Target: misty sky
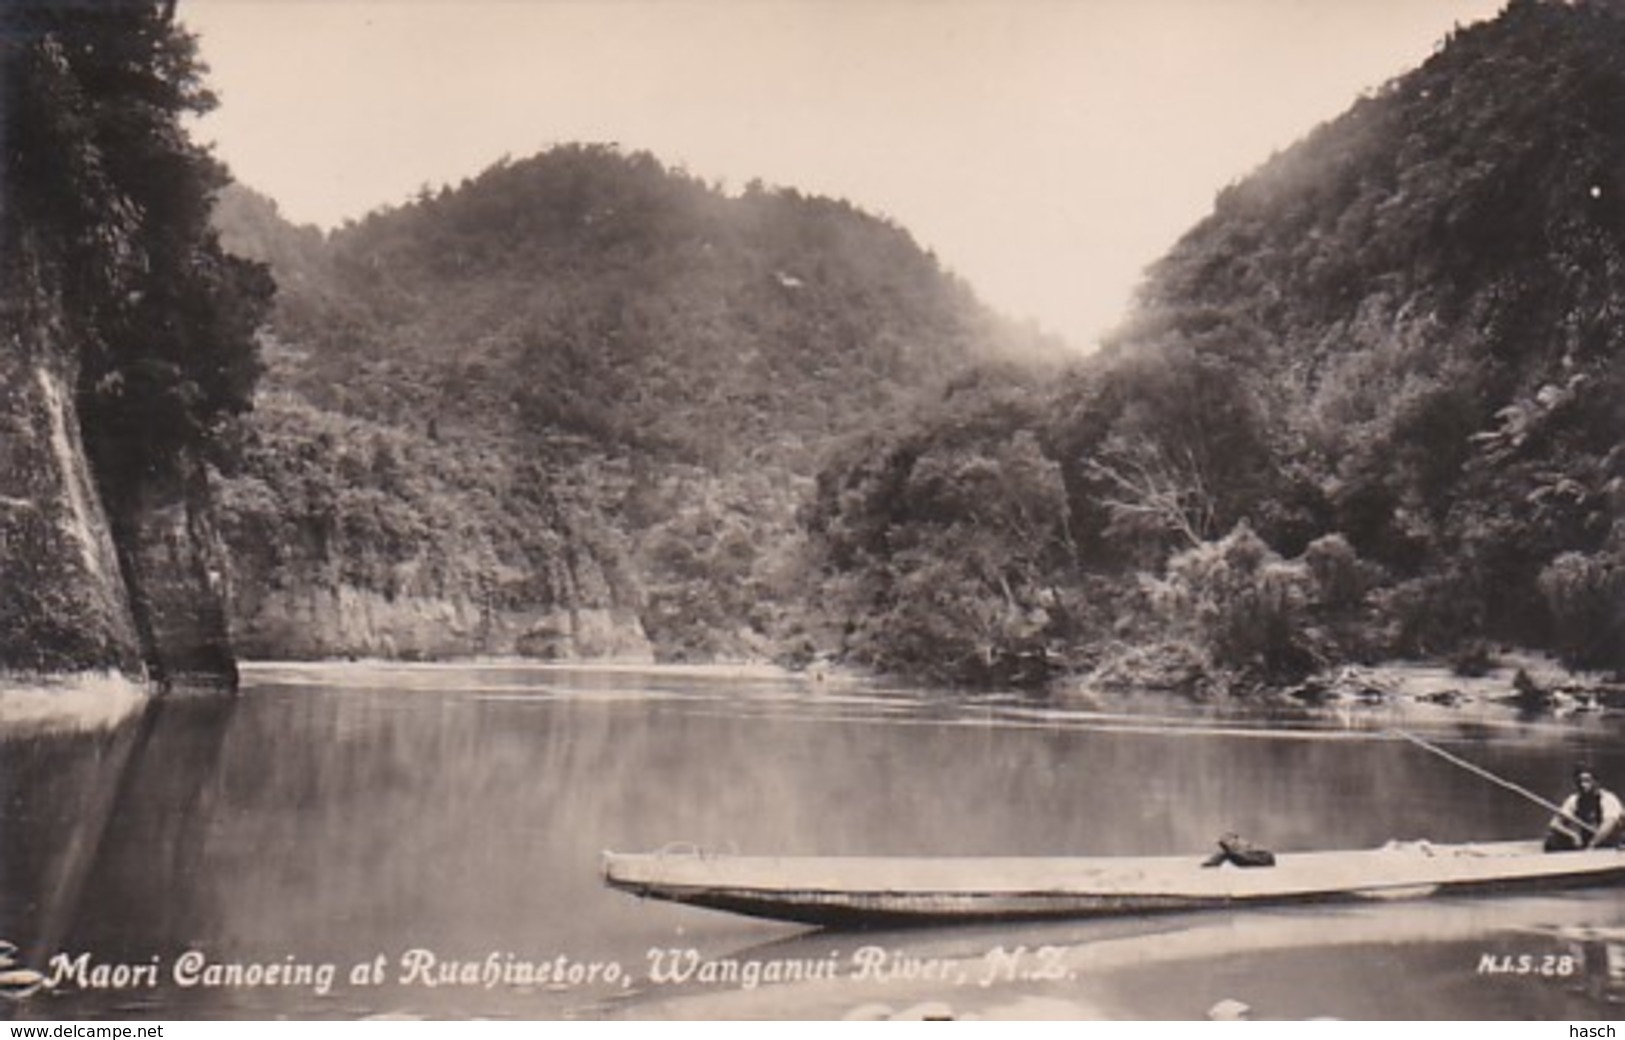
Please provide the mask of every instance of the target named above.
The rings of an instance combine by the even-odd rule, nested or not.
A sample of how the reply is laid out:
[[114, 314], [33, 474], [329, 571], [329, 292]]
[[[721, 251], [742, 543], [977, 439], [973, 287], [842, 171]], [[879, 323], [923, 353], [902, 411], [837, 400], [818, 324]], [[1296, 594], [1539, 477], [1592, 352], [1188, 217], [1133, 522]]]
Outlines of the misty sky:
[[197, 34], [222, 106], [197, 128], [242, 181], [276, 198], [288, 218], [329, 227], [432, 187], [470, 177], [504, 155], [518, 159], [565, 141], [616, 142], [737, 190], [752, 178], [842, 198], [899, 222], [992, 305], [1086, 346], [1121, 317], [1141, 270], [1210, 209], [1215, 192], [1389, 78], [1421, 62], [1451, 28], [1495, 15], [1498, 0], [453, 0], [182, 0], [181, 17]]

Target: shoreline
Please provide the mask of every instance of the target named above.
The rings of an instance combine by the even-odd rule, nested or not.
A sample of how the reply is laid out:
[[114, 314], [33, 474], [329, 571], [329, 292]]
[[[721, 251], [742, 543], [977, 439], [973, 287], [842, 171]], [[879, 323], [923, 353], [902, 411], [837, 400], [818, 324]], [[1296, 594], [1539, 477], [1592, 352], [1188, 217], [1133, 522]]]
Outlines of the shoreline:
[[[1270, 716], [1284, 711], [1333, 712], [1388, 710], [1465, 721], [1493, 717], [1527, 724], [1605, 718], [1625, 710], [1625, 683], [1599, 673], [1576, 672], [1541, 654], [1508, 650], [1480, 673], [1464, 677], [1443, 660], [1401, 660], [1332, 667], [1290, 687], [1257, 687], [1217, 697], [1197, 697], [1151, 684], [1132, 686], [1090, 684], [1086, 675], [1061, 679], [1047, 691], [955, 689], [948, 693], [969, 698], [1006, 695], [1049, 700], [1056, 705], [1152, 714], [1174, 707], [1220, 709], [1228, 714]], [[732, 682], [782, 682], [834, 689], [861, 687], [932, 690], [930, 685], [842, 665], [820, 664], [801, 670], [766, 661], [664, 662], [630, 659], [542, 660], [512, 655], [429, 661], [370, 658], [315, 660], [246, 660], [238, 663], [245, 678], [289, 674], [406, 671], [512, 670], [545, 674], [591, 673]], [[0, 671], [0, 736], [109, 730], [137, 715], [156, 695], [149, 685], [116, 672], [86, 672], [58, 675]]]
[[[1155, 702], [1271, 712], [1284, 708], [1324, 708], [1417, 705], [1440, 709], [1476, 708], [1517, 709], [1535, 717], [1561, 718], [1577, 714], [1625, 711], [1625, 683], [1601, 673], [1576, 671], [1543, 654], [1508, 650], [1477, 674], [1461, 675], [1444, 659], [1398, 659], [1369, 664], [1338, 664], [1290, 686], [1241, 688], [1218, 697], [1196, 697], [1151, 683], [1127, 686], [1091, 683], [1086, 675], [1063, 676], [1046, 689], [943, 687], [949, 694], [976, 697], [1004, 695], [1052, 699], [1064, 704], [1139, 705]], [[555, 673], [586, 672], [727, 681], [783, 681], [836, 686], [936, 689], [934, 685], [904, 676], [868, 671], [854, 666], [825, 663], [798, 669], [768, 661], [660, 662], [624, 658], [547, 660], [514, 655], [421, 661], [380, 658], [239, 661], [245, 675], [289, 672], [401, 669], [415, 671], [493, 669]]]
[[470, 658], [413, 661], [391, 658], [366, 657], [310, 660], [242, 660], [237, 663], [244, 675], [279, 670], [289, 671], [404, 668], [415, 670], [501, 669], [546, 672], [590, 671], [617, 674], [636, 674], [726, 679], [813, 679], [812, 672], [794, 670], [769, 662], [658, 662], [620, 658], [557, 660], [511, 656], [483, 656]]
[[1329, 707], [1412, 703], [1452, 708], [1474, 705], [1510, 706], [1534, 714], [1561, 715], [1606, 710], [1625, 710], [1625, 675], [1572, 669], [1544, 652], [1507, 648], [1466, 673], [1447, 657], [1397, 658], [1368, 663], [1345, 662], [1328, 665], [1293, 682], [1271, 685], [1225, 671], [1193, 671], [1181, 660], [1177, 670], [1166, 668], [1156, 646], [1136, 648], [1131, 666], [1106, 675], [1104, 669], [1057, 678], [1053, 688], [1062, 699], [1109, 702], [1124, 698], [1162, 697], [1193, 705], [1244, 707]]
[[1544, 655], [1525, 652], [1507, 652], [1477, 674], [1459, 675], [1449, 663], [1435, 660], [1340, 666], [1286, 690], [1272, 692], [1272, 698], [1306, 704], [1367, 703], [1406, 703], [1431, 705], [1449, 709], [1488, 706], [1516, 709], [1533, 717], [1563, 718], [1573, 715], [1625, 709], [1625, 686], [1600, 673], [1575, 671]]

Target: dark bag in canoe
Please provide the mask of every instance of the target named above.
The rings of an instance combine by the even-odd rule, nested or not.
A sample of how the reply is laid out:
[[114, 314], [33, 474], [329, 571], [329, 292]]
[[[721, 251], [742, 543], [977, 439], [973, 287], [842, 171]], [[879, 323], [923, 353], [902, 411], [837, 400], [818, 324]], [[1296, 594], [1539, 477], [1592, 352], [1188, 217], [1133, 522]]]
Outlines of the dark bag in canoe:
[[1220, 838], [1218, 842], [1220, 850], [1203, 863], [1203, 867], [1216, 867], [1226, 863], [1245, 868], [1270, 867], [1275, 865], [1275, 855], [1270, 851], [1256, 845], [1237, 835], [1227, 834]]

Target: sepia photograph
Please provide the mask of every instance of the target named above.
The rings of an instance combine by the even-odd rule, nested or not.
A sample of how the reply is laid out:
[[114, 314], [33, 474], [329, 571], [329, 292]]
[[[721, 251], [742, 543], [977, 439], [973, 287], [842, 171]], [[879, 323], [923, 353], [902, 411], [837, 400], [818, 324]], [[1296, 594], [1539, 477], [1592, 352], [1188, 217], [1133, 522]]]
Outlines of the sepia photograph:
[[1603, 1021], [1625, 1009], [1625, 422], [1625, 0], [7, 0], [0, 33], [0, 1019], [45, 1022], [1408, 1021]]

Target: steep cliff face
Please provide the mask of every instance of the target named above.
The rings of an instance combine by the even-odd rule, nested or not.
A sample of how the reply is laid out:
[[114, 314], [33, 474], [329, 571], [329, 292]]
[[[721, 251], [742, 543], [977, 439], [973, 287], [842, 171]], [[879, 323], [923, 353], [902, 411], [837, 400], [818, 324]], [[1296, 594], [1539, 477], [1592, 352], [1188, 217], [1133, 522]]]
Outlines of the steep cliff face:
[[110, 515], [84, 448], [76, 398], [74, 353], [48, 297], [18, 275], [7, 280], [12, 294], [0, 310], [0, 669], [41, 675], [112, 670], [138, 681], [150, 679], [162, 686], [233, 687], [236, 671], [222, 595], [223, 551], [213, 529], [201, 466], [177, 486], [155, 488]]
[[[515, 655], [558, 660], [583, 659], [651, 660], [655, 654], [637, 613], [597, 559], [572, 554], [569, 566], [551, 567], [545, 591], [533, 596], [461, 567], [456, 555], [388, 564], [360, 546], [335, 542], [325, 555], [273, 560], [260, 553], [234, 553], [229, 574], [232, 635], [239, 653], [257, 659], [375, 657], [413, 660]], [[516, 568], [492, 567], [527, 586]], [[232, 539], [240, 546], [248, 539], [240, 530]]]
[[[462, 441], [443, 443], [380, 424], [321, 410], [288, 395], [263, 393], [255, 414], [255, 434], [239, 472], [220, 486], [221, 533], [230, 550], [227, 574], [233, 636], [241, 653], [257, 658], [387, 657], [420, 658], [523, 654], [557, 658], [606, 657], [648, 658], [651, 651], [635, 610], [639, 598], [618, 539], [595, 511], [565, 503], [543, 473], [512, 474], [493, 450], [474, 451]], [[598, 469], [592, 490], [602, 495], [614, 483], [612, 471]], [[494, 524], [485, 511], [502, 511]]]
[[111, 519], [114, 541], [127, 583], [150, 677], [164, 689], [179, 687], [195, 689], [234, 688], [238, 677], [225, 603], [227, 564], [224, 548], [215, 530], [205, 468], [195, 461], [175, 480], [148, 490], [139, 501], [121, 505]]
[[600, 659], [651, 661], [654, 653], [635, 612], [611, 607], [562, 607], [547, 611], [490, 610], [468, 597], [387, 597], [373, 590], [343, 584], [270, 590], [239, 598], [236, 603], [237, 647], [249, 658], [327, 659], [345, 657], [373, 657], [412, 660], [426, 660], [473, 656], [523, 656], [551, 660]]
[[[214, 104], [200, 80], [194, 42], [175, 21], [173, 2], [129, 0], [115, 4], [0, 4], [0, 669], [42, 676], [113, 670], [138, 680], [232, 686], [236, 679], [217, 580], [223, 570], [209, 526], [202, 460], [223, 457], [224, 432], [248, 405], [258, 370], [254, 335], [272, 290], [264, 270], [224, 254], [208, 224], [210, 205], [227, 175], [206, 150], [189, 141], [183, 121]], [[64, 690], [69, 684], [53, 681], [20, 685]]]
[[60, 337], [60, 324], [48, 297], [29, 284], [18, 263], [5, 264], [6, 294], [0, 301], [0, 668], [37, 674], [116, 669], [136, 677], [142, 673], [140, 645], [106, 517], [86, 460], [73, 393], [75, 368]]

